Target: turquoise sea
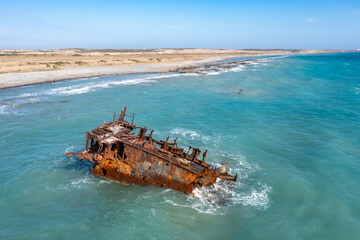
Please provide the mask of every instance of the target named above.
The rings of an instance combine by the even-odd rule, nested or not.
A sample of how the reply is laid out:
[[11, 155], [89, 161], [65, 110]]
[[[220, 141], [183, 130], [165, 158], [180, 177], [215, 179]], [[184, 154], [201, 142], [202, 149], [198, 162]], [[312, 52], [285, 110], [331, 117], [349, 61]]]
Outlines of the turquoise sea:
[[[203, 76], [173, 73], [161, 74], [142, 74], [107, 76], [0, 90], [0, 239], [233, 239], [360, 239], [360, 53], [327, 54], [260, 57], [255, 61], [220, 72]], [[195, 191], [195, 197], [171, 190], [152, 186], [120, 185], [93, 176], [88, 170], [92, 164], [65, 157], [67, 152], [84, 150], [85, 132], [111, 120], [114, 112], [119, 113], [125, 105], [130, 113], [135, 113], [135, 124], [155, 130], [153, 137], [162, 139], [179, 137], [178, 144], [183, 147], [196, 146], [208, 151], [207, 162], [216, 165], [227, 164], [230, 173], [240, 176], [235, 184], [216, 183], [215, 189], [203, 189]], [[238, 88], [245, 91], [239, 95], [235, 93]]]

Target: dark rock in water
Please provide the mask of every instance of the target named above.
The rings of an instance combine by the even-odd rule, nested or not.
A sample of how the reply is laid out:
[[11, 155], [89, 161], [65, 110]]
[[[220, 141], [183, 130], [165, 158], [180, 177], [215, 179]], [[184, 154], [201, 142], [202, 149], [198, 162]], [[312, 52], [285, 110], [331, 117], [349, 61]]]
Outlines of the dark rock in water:
[[174, 72], [183, 73], [196, 73], [204, 75], [207, 72], [218, 72], [222, 70], [235, 68], [240, 65], [244, 65], [249, 63], [250, 61], [254, 62], [258, 60], [254, 59], [249, 59], [247, 60], [243, 60], [227, 62], [223, 62], [213, 63], [195, 66], [180, 67], [174, 70]]
[[238, 89], [236, 92], [236, 94], [240, 94], [239, 95], [245, 90], [241, 89]]

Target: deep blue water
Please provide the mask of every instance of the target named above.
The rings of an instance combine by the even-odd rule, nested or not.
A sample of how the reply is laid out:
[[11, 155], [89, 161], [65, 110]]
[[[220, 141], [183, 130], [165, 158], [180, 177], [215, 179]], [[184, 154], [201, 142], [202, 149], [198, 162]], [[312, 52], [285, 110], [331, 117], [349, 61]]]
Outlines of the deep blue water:
[[[215, 75], [200, 76], [175, 74], [144, 74], [109, 76], [0, 90], [0, 239], [293, 239], [360, 239], [360, 53], [329, 54], [263, 57], [259, 61]], [[177, 135], [182, 148], [190, 145], [209, 150], [206, 162], [217, 165], [227, 163], [230, 172], [239, 176], [238, 181], [231, 185], [216, 184], [215, 189], [204, 189], [196, 191], [195, 197], [171, 190], [150, 186], [120, 185], [93, 176], [88, 170], [92, 164], [65, 157], [66, 152], [83, 150], [85, 132], [111, 120], [114, 112], [119, 113], [124, 106], [128, 106], [128, 113], [135, 112], [135, 124], [155, 130], [154, 137], [164, 139], [169, 135], [173, 140]], [[238, 88], [245, 89], [241, 95], [234, 94]]]

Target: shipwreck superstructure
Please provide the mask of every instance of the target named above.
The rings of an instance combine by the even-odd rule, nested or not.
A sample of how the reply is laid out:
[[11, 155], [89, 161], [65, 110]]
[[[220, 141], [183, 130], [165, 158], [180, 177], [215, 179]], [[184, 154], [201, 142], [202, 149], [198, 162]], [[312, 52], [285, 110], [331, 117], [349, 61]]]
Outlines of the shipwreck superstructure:
[[208, 151], [204, 152], [201, 160], [198, 158], [201, 152], [199, 148], [190, 147], [185, 151], [177, 146], [177, 137], [173, 142], [169, 142], [169, 137], [164, 141], [155, 140], [152, 136], [153, 131], [146, 137], [147, 129], [134, 125], [134, 115], [133, 113], [131, 123], [125, 120], [126, 114], [126, 106], [118, 117], [115, 113], [112, 121], [104, 124], [86, 133], [86, 145], [84, 151], [77, 153], [67, 153], [67, 156], [77, 156], [80, 161], [87, 160], [94, 163], [94, 168], [90, 170], [94, 175], [108, 179], [115, 182], [127, 182], [146, 185], [153, 185], [170, 188], [187, 193], [191, 193], [195, 187], [201, 187], [213, 184], [217, 178], [236, 181], [237, 176], [232, 176], [225, 172], [224, 168], [216, 168], [204, 162]]

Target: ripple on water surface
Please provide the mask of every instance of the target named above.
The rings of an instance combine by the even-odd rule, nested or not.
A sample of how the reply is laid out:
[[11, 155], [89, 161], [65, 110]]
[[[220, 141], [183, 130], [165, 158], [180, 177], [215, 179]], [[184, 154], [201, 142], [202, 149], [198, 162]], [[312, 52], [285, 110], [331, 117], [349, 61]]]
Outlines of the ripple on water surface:
[[[360, 54], [329, 54], [270, 57], [259, 57], [247, 64], [207, 75], [186, 74], [142, 74], [115, 76], [107, 76], [0, 90], [0, 164], [0, 216], [0, 238], [7, 239], [92, 239], [170, 239], [174, 238], [197, 239], [358, 239], [360, 226], [358, 200], [359, 185], [360, 87]], [[91, 164], [66, 157], [66, 152], [83, 150], [85, 132], [112, 118], [114, 111], [119, 112], [125, 105], [135, 113], [135, 123], [153, 129], [155, 139], [178, 138], [178, 146], [186, 149], [190, 145], [209, 151], [206, 161], [216, 166], [226, 165], [231, 175], [238, 174], [238, 181], [229, 183], [219, 180], [211, 187], [195, 189], [192, 196], [171, 190], [152, 186], [118, 185], [90, 174]], [[234, 92], [240, 88], [245, 90], [239, 95]]]

